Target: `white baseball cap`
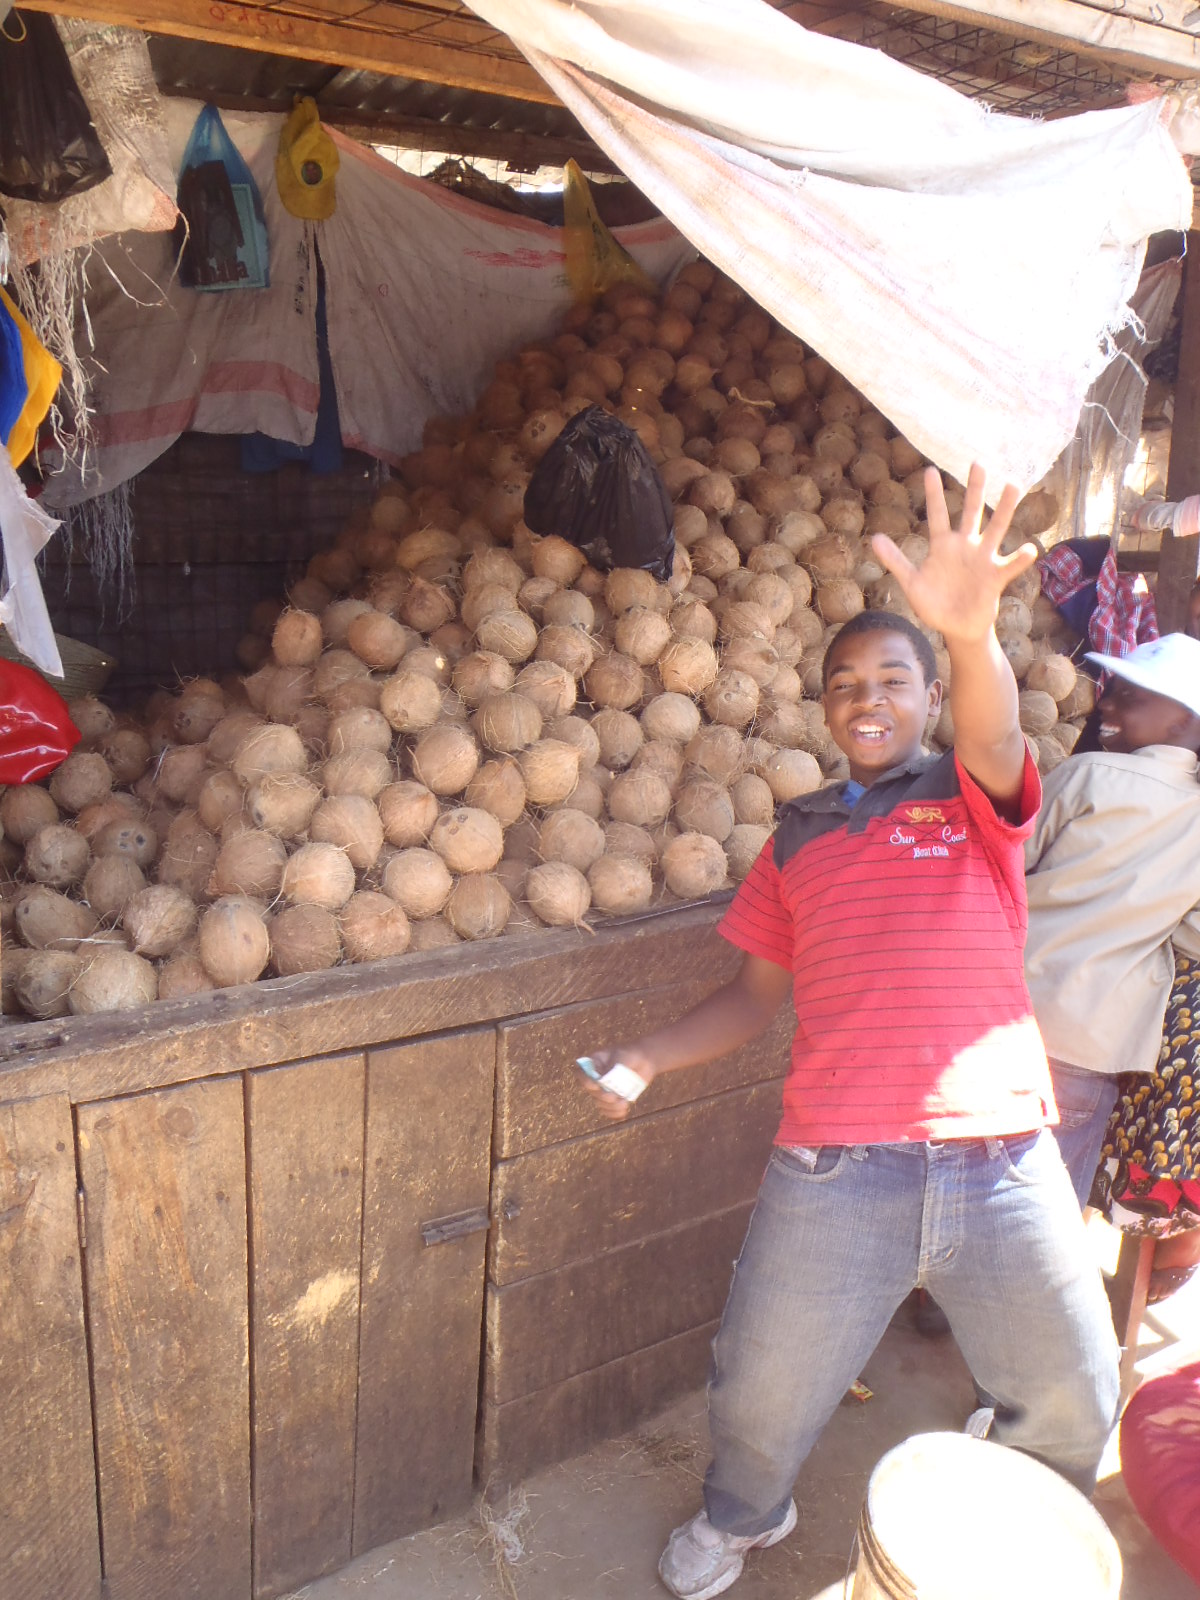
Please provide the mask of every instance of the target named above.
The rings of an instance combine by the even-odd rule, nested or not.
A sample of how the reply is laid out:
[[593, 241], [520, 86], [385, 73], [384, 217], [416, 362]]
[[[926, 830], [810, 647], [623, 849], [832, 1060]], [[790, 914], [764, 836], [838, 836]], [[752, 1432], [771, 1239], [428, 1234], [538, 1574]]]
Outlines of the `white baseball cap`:
[[1180, 632], [1175, 632], [1137, 646], [1129, 655], [1123, 657], [1087, 652], [1087, 658], [1109, 673], [1183, 705], [1195, 715], [1200, 716], [1200, 641]]

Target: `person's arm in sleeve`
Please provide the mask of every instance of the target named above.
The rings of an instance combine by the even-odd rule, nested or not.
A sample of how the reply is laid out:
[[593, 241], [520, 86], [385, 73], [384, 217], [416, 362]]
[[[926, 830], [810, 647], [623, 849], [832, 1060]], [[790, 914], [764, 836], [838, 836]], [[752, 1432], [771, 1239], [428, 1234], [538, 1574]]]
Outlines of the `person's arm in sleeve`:
[[[768, 1028], [791, 989], [792, 977], [787, 969], [763, 957], [745, 953], [737, 974], [677, 1021], [627, 1043], [592, 1052], [591, 1060], [601, 1073], [621, 1062], [649, 1084], [660, 1074], [696, 1066], [730, 1053], [758, 1036]], [[585, 1078], [584, 1083], [610, 1117], [617, 1121], [630, 1113], [629, 1103]]]

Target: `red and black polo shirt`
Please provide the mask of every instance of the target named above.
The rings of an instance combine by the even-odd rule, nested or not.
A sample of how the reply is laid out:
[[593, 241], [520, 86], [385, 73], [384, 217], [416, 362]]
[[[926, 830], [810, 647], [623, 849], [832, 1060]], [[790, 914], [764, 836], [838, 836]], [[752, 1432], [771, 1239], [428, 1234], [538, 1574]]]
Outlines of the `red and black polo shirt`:
[[1027, 758], [1017, 824], [999, 817], [989, 799], [951, 753], [919, 758], [880, 777], [851, 805], [840, 786], [827, 787], [784, 806], [777, 827], [722, 920], [719, 931], [740, 949], [791, 969], [797, 1020], [777, 1143], [812, 1145], [976, 1138], [1027, 1131], [1057, 1121], [1046, 1058], [1024, 981], [1021, 961], [1026, 928], [1023, 845], [1040, 803], [1040, 786], [1033, 758]]

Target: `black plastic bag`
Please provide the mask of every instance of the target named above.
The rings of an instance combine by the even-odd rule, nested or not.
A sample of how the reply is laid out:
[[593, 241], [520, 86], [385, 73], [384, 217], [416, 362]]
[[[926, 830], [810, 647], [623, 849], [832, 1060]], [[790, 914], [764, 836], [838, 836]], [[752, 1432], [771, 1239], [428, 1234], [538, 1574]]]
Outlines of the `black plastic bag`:
[[646, 569], [664, 583], [671, 575], [674, 553], [673, 513], [670, 498], [653, 462], [637, 434], [625, 424], [594, 404], [574, 415], [542, 458], [527, 485], [523, 518], [531, 530], [542, 535], [558, 534], [581, 550], [595, 568], [606, 571], [618, 567]]
[[81, 194], [111, 176], [112, 170], [51, 15], [12, 11], [0, 29], [0, 194], [16, 199], [46, 203]]

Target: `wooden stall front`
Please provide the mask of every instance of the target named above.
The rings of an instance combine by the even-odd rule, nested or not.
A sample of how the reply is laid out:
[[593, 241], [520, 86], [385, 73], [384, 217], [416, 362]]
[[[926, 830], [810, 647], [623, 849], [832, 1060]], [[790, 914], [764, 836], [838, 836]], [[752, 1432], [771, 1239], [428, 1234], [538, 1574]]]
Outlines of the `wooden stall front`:
[[654, 1086], [631, 1122], [610, 1125], [572, 1080], [572, 1058], [583, 1049], [680, 1011], [727, 973], [732, 953], [713, 931], [720, 907], [706, 903], [599, 931], [536, 934], [157, 1005], [144, 1013], [11, 1026], [0, 1033], [0, 1510], [0, 1592], [14, 1600], [266, 1600], [464, 1506], [478, 1477], [507, 1482], [626, 1426], [704, 1379], [710, 1338], [776, 1121], [788, 1019], [751, 1050]]

